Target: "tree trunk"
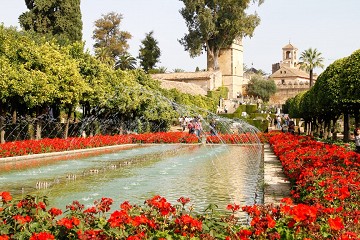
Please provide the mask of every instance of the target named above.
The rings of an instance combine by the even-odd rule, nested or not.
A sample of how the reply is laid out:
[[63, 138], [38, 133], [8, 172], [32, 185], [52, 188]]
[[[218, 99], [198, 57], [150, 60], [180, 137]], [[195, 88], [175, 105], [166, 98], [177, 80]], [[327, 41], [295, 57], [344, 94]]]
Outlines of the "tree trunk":
[[360, 119], [360, 109], [355, 109], [354, 112], [355, 124], [355, 128], [359, 128], [360, 126], [360, 121], [359, 123]]
[[309, 82], [311, 88], [313, 85], [313, 69], [310, 69], [310, 84]]
[[12, 113], [12, 124], [16, 124], [17, 120], [17, 112], [15, 108]]
[[72, 111], [72, 107], [69, 107], [68, 110], [66, 123], [65, 128], [64, 135], [64, 139], [67, 139], [68, 138], [69, 126], [71, 115]]
[[324, 139], [328, 139], [328, 138], [330, 135], [331, 130], [330, 127], [332, 126], [330, 126], [331, 124], [329, 119], [325, 119], [324, 124]]
[[319, 138], [323, 138], [324, 136], [324, 122], [325, 121], [321, 120], [316, 121], [318, 122], [317, 127], [317, 133], [319, 137]]
[[335, 117], [334, 119], [332, 119], [333, 124], [332, 125], [332, 131], [331, 129], [332, 134], [332, 138], [333, 140], [337, 140], [337, 130], [336, 126], [337, 120]]
[[220, 50], [214, 47], [210, 48], [208, 48], [207, 53], [207, 70], [209, 71], [218, 70], [219, 68], [218, 58], [219, 56]]
[[36, 113], [36, 140], [40, 140], [42, 137], [41, 130], [42, 132], [42, 127], [41, 112], [39, 108], [37, 108]]
[[42, 121], [39, 119], [37, 119], [36, 124], [36, 140], [40, 140], [42, 137], [42, 133], [41, 135], [42, 129]]
[[3, 110], [1, 100], [0, 103], [0, 142], [1, 144], [5, 143], [5, 115]]
[[350, 128], [349, 115], [347, 111], [345, 111], [344, 116], [344, 136], [343, 141], [345, 142], [349, 142], [350, 138]]

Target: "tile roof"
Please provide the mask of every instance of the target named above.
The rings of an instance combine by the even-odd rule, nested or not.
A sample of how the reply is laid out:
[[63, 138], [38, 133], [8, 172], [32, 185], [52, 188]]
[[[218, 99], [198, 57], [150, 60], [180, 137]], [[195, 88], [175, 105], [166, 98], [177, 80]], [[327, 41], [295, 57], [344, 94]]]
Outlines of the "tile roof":
[[270, 78], [282, 78], [297, 77], [301, 78], [308, 79], [310, 78], [309, 73], [306, 72], [306, 71], [296, 68], [292, 68], [285, 66], [281, 66], [276, 72], [270, 75]]
[[286, 45], [281, 49], [298, 49], [290, 43]]

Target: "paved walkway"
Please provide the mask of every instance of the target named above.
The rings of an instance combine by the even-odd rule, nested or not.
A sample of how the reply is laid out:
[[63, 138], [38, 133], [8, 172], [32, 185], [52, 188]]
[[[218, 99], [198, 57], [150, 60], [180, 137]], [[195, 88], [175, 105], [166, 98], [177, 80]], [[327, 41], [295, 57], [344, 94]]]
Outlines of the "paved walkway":
[[285, 197], [290, 197], [290, 183], [287, 179], [282, 170], [282, 166], [276, 155], [273, 152], [269, 144], [265, 144], [264, 147], [264, 203], [267, 204], [271, 203], [276, 204], [280, 203], [280, 200]]

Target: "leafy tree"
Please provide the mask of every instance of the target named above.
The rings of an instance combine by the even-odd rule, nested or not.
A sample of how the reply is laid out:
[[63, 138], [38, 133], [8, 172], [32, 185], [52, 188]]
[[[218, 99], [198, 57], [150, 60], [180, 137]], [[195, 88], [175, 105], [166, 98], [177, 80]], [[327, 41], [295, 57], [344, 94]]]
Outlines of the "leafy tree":
[[95, 21], [95, 29], [93, 32], [93, 38], [95, 41], [94, 47], [96, 57], [100, 60], [106, 59], [106, 63], [110, 57], [114, 62], [121, 56], [125, 54], [129, 48], [128, 41], [132, 37], [130, 33], [125, 31], [121, 31], [120, 28], [121, 20], [123, 19], [122, 15], [114, 12], [110, 12], [99, 19]]
[[115, 64], [115, 69], [128, 70], [132, 70], [136, 68], [136, 64], [137, 64], [136, 58], [127, 53], [126, 53], [122, 55], [121, 55]]
[[246, 10], [252, 1], [261, 4], [264, 0], [247, 0], [243, 1], [235, 0], [201, 0], [197, 1], [191, 0], [181, 0], [185, 6], [179, 11], [185, 20], [188, 28], [188, 32], [179, 42], [184, 46], [186, 51], [189, 51], [191, 57], [195, 57], [202, 54], [203, 50], [207, 51], [208, 57], [208, 69], [218, 69], [218, 57], [221, 49], [229, 47], [235, 39], [240, 39], [246, 36], [252, 36], [255, 28], [259, 25], [260, 21], [259, 17], [255, 14], [247, 15]]
[[[336, 131], [336, 123], [342, 112], [341, 104], [340, 89], [340, 85], [343, 78], [339, 75], [342, 75], [345, 58], [337, 60], [328, 66], [325, 71], [320, 74], [313, 88], [315, 96], [315, 103], [316, 113], [318, 117], [323, 119], [325, 123], [325, 138], [329, 135], [330, 129], [334, 134]], [[332, 129], [331, 128], [331, 121], [333, 122]], [[332, 136], [335, 138], [335, 134]]]
[[262, 77], [258, 75], [254, 75], [249, 82], [247, 91], [249, 95], [260, 97], [264, 102], [268, 102], [270, 98], [270, 96], [276, 93], [276, 85], [274, 81], [272, 80], [267, 80]]
[[350, 136], [349, 132], [350, 128], [349, 123], [349, 114], [353, 114], [355, 117], [355, 124], [359, 127], [360, 103], [360, 50], [356, 50], [358, 51], [353, 52], [349, 57], [345, 58], [342, 70], [341, 78], [340, 91], [340, 95], [341, 103], [344, 115], [344, 141], [350, 141]]
[[310, 76], [310, 87], [313, 86], [313, 69], [318, 67], [322, 68], [324, 67], [323, 63], [324, 59], [321, 55], [323, 55], [319, 52], [318, 52], [316, 48], [315, 49], [309, 48], [301, 53], [300, 60], [301, 61], [300, 64], [301, 68], [304, 69], [309, 72]]
[[185, 70], [183, 69], [177, 68], [173, 70], [174, 73], [178, 73], [185, 72]]
[[152, 69], [154, 69], [155, 65], [159, 62], [159, 60], [161, 53], [160, 49], [158, 46], [158, 42], [153, 36], [153, 31], [149, 31], [151, 32], [147, 33], [145, 39], [141, 41], [142, 45], [140, 47], [139, 54], [138, 58], [140, 59], [140, 64], [143, 69], [147, 72]]
[[95, 55], [96, 59], [100, 61], [100, 62], [105, 64], [109, 66], [113, 66], [115, 62], [115, 60], [112, 56], [110, 49], [106, 47], [103, 47], [99, 48], [95, 48]]
[[82, 25], [80, 5], [80, 0], [25, 0], [26, 5], [29, 10], [20, 15], [19, 20], [21, 26], [24, 30], [31, 31], [42, 34], [49, 34], [54, 36], [63, 41], [67, 41], [74, 42], [82, 40]]

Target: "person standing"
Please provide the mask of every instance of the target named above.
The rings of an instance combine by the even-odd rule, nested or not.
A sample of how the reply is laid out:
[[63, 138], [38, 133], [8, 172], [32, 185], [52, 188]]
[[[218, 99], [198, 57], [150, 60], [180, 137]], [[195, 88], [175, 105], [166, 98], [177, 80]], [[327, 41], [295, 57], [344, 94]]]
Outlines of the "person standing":
[[182, 119], [181, 125], [182, 129], [182, 131], [185, 131], [187, 125], [186, 120], [187, 117], [185, 115]]
[[187, 127], [188, 127], [189, 133], [189, 134], [193, 134], [195, 131], [195, 129], [194, 120], [190, 120], [190, 121]]
[[210, 123], [210, 134], [213, 136], [217, 135], [216, 128], [216, 122], [214, 118]]
[[281, 129], [281, 126], [282, 120], [279, 114], [277, 117], [277, 129]]
[[202, 126], [201, 121], [202, 120], [198, 119], [196, 120], [194, 126], [195, 124], [195, 134], [196, 134], [199, 139], [202, 131]]
[[356, 128], [354, 131], [355, 141], [355, 151], [358, 153], [360, 153], [360, 128]]

